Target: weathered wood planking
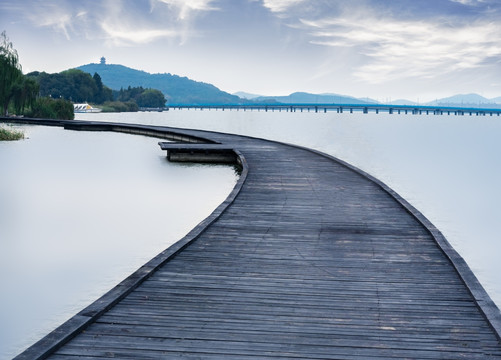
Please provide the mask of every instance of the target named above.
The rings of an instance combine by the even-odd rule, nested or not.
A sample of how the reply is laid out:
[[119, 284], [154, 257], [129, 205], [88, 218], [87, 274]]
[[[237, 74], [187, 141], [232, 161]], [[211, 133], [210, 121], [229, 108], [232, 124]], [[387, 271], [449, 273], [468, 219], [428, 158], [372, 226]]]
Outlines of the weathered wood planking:
[[[238, 188], [220, 211], [220, 216], [213, 218], [187, 242], [165, 255], [168, 261], [153, 260], [155, 265], [148, 266], [146, 281], [140, 275], [130, 288], [105, 307], [93, 304], [78, 316], [91, 316], [90, 325], [65, 344], [55, 343], [50, 359], [86, 359], [97, 358], [142, 359], [414, 359], [501, 359], [501, 347], [498, 336], [499, 312], [482, 291], [470, 271], [462, 263], [450, 262], [458, 257], [437, 240], [437, 232], [422, 216], [383, 186], [334, 159], [304, 149], [257, 139], [221, 134], [184, 131], [240, 150], [245, 168]], [[24, 359], [37, 352], [36, 346], [19, 357]]]

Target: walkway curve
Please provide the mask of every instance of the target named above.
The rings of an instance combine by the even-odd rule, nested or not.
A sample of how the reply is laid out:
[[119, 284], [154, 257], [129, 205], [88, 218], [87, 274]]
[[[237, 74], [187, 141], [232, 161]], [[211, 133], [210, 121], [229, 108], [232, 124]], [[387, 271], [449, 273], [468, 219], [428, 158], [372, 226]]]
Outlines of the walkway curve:
[[15, 359], [137, 358], [240, 359], [292, 358], [311, 359], [501, 359], [500, 331], [501, 315], [462, 259], [428, 220], [384, 184], [348, 164], [316, 151], [259, 139], [225, 134], [151, 126], [84, 122], [45, 122], [44, 124], [92, 130], [122, 131], [162, 137], [177, 137], [198, 142], [203, 138], [237, 149], [243, 169], [239, 182], [227, 200], [212, 214], [184, 238], [148, 263], [107, 294]]

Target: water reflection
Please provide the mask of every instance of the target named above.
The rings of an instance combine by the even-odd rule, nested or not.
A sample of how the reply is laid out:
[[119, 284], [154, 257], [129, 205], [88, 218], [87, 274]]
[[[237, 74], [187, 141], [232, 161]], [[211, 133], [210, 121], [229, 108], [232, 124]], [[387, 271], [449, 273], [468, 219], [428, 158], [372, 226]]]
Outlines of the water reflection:
[[167, 162], [164, 154], [157, 145], [158, 139], [122, 134], [67, 131], [59, 128], [23, 126], [29, 139], [18, 142], [0, 142], [0, 162], [2, 169], [0, 180], [0, 283], [3, 292], [0, 301], [0, 358], [11, 358], [110, 289], [150, 259], [186, 234], [217, 207], [234, 187], [237, 177], [234, 169], [229, 166], [177, 164]]

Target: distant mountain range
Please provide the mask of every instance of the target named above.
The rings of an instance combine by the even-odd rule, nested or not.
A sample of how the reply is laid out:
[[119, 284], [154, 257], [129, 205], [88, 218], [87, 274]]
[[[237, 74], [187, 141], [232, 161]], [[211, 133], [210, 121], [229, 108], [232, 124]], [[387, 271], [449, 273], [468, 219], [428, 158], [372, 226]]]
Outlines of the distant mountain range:
[[[345, 95], [335, 94], [315, 94], [304, 92], [296, 92], [286, 96], [266, 96], [244, 92], [239, 92], [232, 94], [225, 92], [210, 84], [196, 81], [168, 73], [160, 74], [151, 74], [144, 71], [133, 69], [122, 65], [99, 63], [91, 63], [76, 68], [91, 74], [98, 73], [104, 84], [112, 89], [117, 90], [124, 88], [141, 86], [145, 88], [152, 88], [160, 90], [165, 96], [169, 104], [238, 104], [261, 103], [276, 103], [289, 104], [293, 103], [312, 104], [330, 104], [334, 103], [347, 104], [376, 104], [378, 101], [368, 98], [357, 98]], [[489, 99], [477, 94], [460, 94], [426, 103], [422, 103], [418, 105], [441, 106], [453, 106], [495, 108], [501, 108], [501, 97]], [[396, 105], [417, 105], [417, 103], [409, 100], [401, 99], [390, 103]]]
[[[438, 99], [437, 100], [425, 103], [418, 103], [420, 105], [431, 106], [442, 106], [465, 107], [495, 108], [501, 108], [501, 97], [498, 97], [489, 99], [477, 94], [471, 93], [473, 94], [463, 94], [455, 95], [450, 97]], [[402, 99], [400, 100], [392, 101], [391, 104], [396, 105], [418, 105], [417, 103], [409, 100]]]
[[120, 90], [121, 88], [138, 87], [158, 89], [163, 93], [170, 104], [205, 104], [209, 103], [226, 104], [239, 104], [242, 100], [238, 96], [232, 95], [219, 89], [211, 84], [195, 81], [188, 78], [170, 74], [151, 74], [144, 71], [133, 69], [122, 65], [90, 63], [76, 68], [91, 74], [98, 73], [102, 80], [103, 84], [114, 90]]
[[[328, 104], [332, 103], [345, 104], [375, 104], [380, 103], [374, 99], [366, 98], [357, 98], [345, 95], [333, 94], [314, 94], [301, 92], [297, 92], [286, 96], [266, 96], [242, 92], [238, 92], [233, 95], [256, 102], [269, 103], [295, 103]], [[419, 103], [404, 99], [392, 101], [390, 104], [395, 105], [414, 105], [437, 106], [471, 107], [496, 108], [501, 108], [501, 97], [488, 99], [477, 94], [462, 94], [440, 99], [434, 101], [423, 103]]]
[[488, 99], [480, 95], [476, 94], [463, 94], [459, 95], [456, 95], [449, 97], [430, 102], [429, 104], [433, 106], [436, 105], [446, 106], [449, 104], [457, 105], [461, 105], [467, 107], [500, 107], [501, 103], [501, 97], [494, 98], [492, 99]]
[[252, 101], [256, 102], [269, 103], [298, 104], [329, 104], [333, 103], [348, 104], [372, 104], [377, 103], [370, 99], [360, 99], [349, 96], [336, 94], [314, 94], [302, 92], [296, 92], [286, 96], [261, 96], [253, 97]]
[[246, 99], [251, 100], [263, 96], [261, 95], [253, 94], [241, 91], [237, 92], [232, 94], [236, 96], [237, 96], [243, 99]]

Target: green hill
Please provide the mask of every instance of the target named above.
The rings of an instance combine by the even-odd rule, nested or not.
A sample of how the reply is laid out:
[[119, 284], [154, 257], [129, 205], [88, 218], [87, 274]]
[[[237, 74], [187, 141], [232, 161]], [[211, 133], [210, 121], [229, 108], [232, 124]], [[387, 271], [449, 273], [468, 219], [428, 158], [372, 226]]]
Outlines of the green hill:
[[76, 67], [78, 69], [91, 74], [98, 73], [105, 85], [115, 90], [120, 90], [120, 88], [136, 87], [141, 86], [145, 88], [151, 88], [160, 90], [165, 96], [169, 104], [210, 104], [214, 103], [221, 104], [236, 104], [243, 101], [239, 97], [225, 92], [210, 84], [192, 80], [188, 78], [170, 74], [151, 74], [144, 71], [137, 70], [120, 65], [108, 64], [99, 64], [94, 63]]

